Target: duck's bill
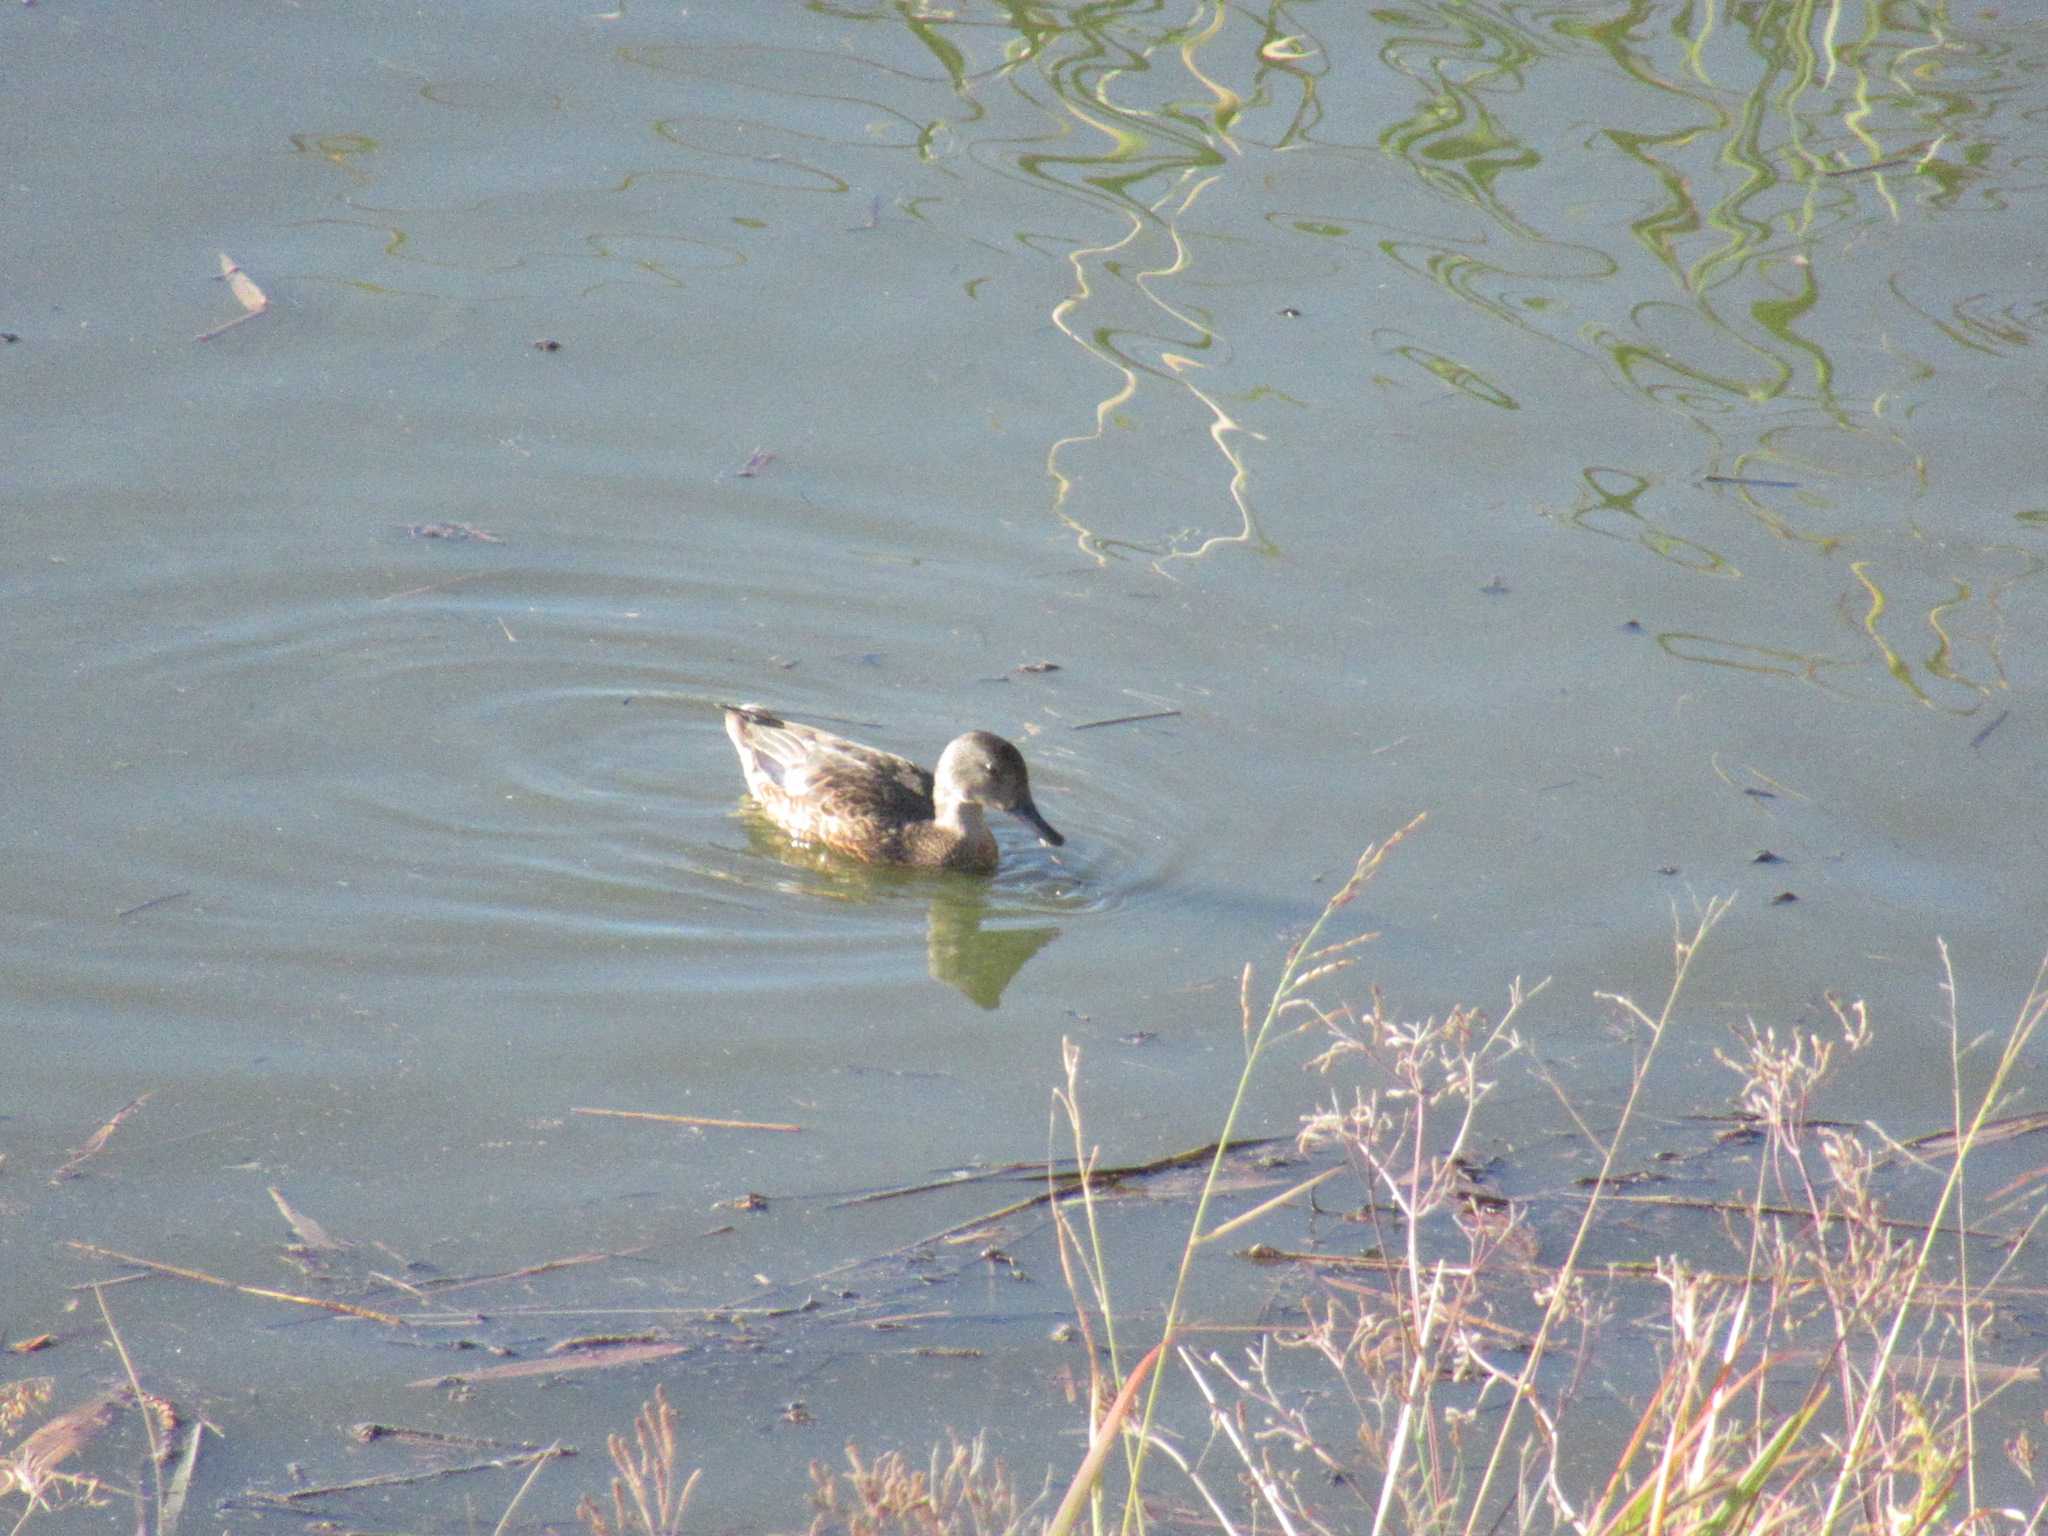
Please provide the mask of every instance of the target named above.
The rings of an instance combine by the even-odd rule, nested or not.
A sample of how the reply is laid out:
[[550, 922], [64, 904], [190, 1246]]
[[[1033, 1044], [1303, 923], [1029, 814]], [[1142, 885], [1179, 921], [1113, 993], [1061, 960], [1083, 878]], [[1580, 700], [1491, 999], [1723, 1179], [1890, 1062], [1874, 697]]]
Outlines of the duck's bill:
[[1012, 809], [1012, 814], [1032, 827], [1038, 834], [1042, 842], [1050, 846], [1059, 847], [1064, 845], [1065, 839], [1038, 811], [1032, 802], [1026, 801]]

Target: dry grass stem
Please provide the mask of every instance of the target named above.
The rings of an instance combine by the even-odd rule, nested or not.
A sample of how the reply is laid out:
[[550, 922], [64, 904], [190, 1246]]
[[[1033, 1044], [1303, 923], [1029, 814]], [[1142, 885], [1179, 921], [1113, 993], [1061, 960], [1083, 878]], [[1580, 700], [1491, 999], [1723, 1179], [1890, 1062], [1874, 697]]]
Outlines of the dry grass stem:
[[576, 1514], [593, 1536], [679, 1536], [690, 1499], [701, 1476], [701, 1469], [692, 1470], [679, 1484], [676, 1439], [677, 1417], [660, 1386], [635, 1418], [632, 1440], [614, 1433], [607, 1443], [617, 1474], [610, 1485], [611, 1505], [609, 1512], [587, 1495], [579, 1504]]

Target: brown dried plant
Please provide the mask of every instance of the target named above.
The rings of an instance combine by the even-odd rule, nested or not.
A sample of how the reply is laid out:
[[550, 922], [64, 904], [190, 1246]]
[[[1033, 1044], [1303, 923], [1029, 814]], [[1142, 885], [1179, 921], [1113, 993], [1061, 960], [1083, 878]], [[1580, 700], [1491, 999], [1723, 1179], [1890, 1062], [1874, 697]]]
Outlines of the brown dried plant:
[[807, 1536], [1008, 1536], [1021, 1530], [1029, 1510], [1019, 1502], [1002, 1459], [990, 1456], [983, 1436], [964, 1441], [953, 1435], [948, 1447], [934, 1447], [927, 1470], [915, 1471], [900, 1453], [890, 1451], [867, 1463], [855, 1445], [846, 1447], [850, 1471], [840, 1474], [819, 1461], [811, 1463], [813, 1517]]
[[[1660, 1007], [1605, 993], [1637, 1053], [1618, 1111], [1594, 1117], [1550, 1080], [1596, 1167], [1570, 1228], [1542, 1243], [1525, 1210], [1492, 1194], [1471, 1170], [1481, 1139], [1500, 1140], [1489, 1101], [1499, 1070], [1521, 1049], [1516, 1019], [1536, 990], [1513, 986], [1498, 1022], [1466, 1008], [1418, 1021], [1396, 1017], [1375, 989], [1364, 1008], [1310, 1001], [1298, 988], [1329, 971], [1292, 952], [1266, 1018], [1306, 1019], [1326, 1036], [1312, 1069], [1353, 1079], [1303, 1120], [1302, 1151], [1336, 1155], [1357, 1179], [1364, 1203], [1346, 1215], [1377, 1240], [1295, 1257], [1305, 1281], [1299, 1326], [1269, 1327], [1254, 1346], [1227, 1353], [1169, 1331], [1175, 1361], [1206, 1402], [1209, 1440], [1152, 1421], [1126, 1427], [1129, 1512], [1138, 1507], [1146, 1451], [1172, 1462], [1220, 1530], [1456, 1536], [1546, 1530], [1568, 1536], [1968, 1536], [1991, 1529], [2048, 1533], [2048, 1495], [2037, 1486], [2008, 1508], [1989, 1503], [1991, 1401], [2039, 1380], [2039, 1365], [1983, 1359], [2001, 1310], [2030, 1303], [2038, 1232], [2048, 1219], [2038, 1174], [2009, 1181], [1975, 1212], [1965, 1208], [1964, 1165], [1980, 1145], [2038, 1129], [2041, 1115], [2007, 1115], [2032, 1044], [2048, 1029], [2048, 962], [2000, 1042], [1966, 1035], [1944, 946], [1953, 1128], [1901, 1144], [1878, 1130], [1815, 1123], [1832, 1068], [1871, 1038], [1870, 1008], [1828, 994], [1833, 1031], [1748, 1023], [1725, 1053], [1743, 1123], [1721, 1146], [1755, 1149], [1747, 1184], [1726, 1200], [1638, 1197], [1623, 1189], [1632, 1128], [1698, 953], [1729, 904], [1713, 900], [1673, 929], [1670, 983]], [[1083, 1338], [1118, 1355], [1070, 1054], [1066, 1095], [1088, 1227], [1059, 1228]], [[1590, 1262], [1589, 1239], [1618, 1248], [1658, 1207], [1721, 1214], [1733, 1260], [1714, 1267], [1660, 1251]], [[1331, 1169], [1211, 1230], [1198, 1215], [1190, 1249], [1324, 1183]], [[2025, 1430], [2010, 1434], [2017, 1407], [1997, 1425], [2011, 1470], [2033, 1486], [2035, 1450]], [[1603, 1352], [1648, 1341], [1656, 1363], [1616, 1424], [1634, 1369]], [[1661, 1306], [1618, 1327], [1619, 1308], [1654, 1281]], [[1246, 983], [1247, 1072], [1268, 1037], [1249, 1005]], [[1911, 1217], [1888, 1209], [1891, 1187], [1921, 1205]], [[1142, 1507], [1161, 1510], [1164, 1495], [1145, 1487]]]
[[[50, 1493], [54, 1484], [65, 1483], [86, 1503], [97, 1502], [101, 1490], [98, 1479], [62, 1471], [61, 1464], [81, 1452], [117, 1420], [125, 1393], [106, 1391], [49, 1420], [27, 1436], [10, 1452], [0, 1456], [0, 1494], [19, 1490], [28, 1502], [16, 1531], [34, 1510], [52, 1508]], [[26, 1412], [22, 1403], [11, 1403], [9, 1412]], [[46, 1401], [47, 1388], [39, 1396]]]
[[610, 1485], [611, 1505], [609, 1512], [587, 1494], [578, 1505], [577, 1516], [593, 1536], [679, 1536], [690, 1499], [701, 1476], [701, 1468], [693, 1469], [679, 1487], [676, 1442], [677, 1417], [660, 1386], [635, 1418], [633, 1440], [617, 1433], [608, 1437], [608, 1447], [617, 1472]]
[[[2002, 1392], [2036, 1379], [2034, 1367], [2006, 1368], [1979, 1360], [2001, 1287], [2010, 1288], [2048, 1208], [2007, 1199], [2018, 1229], [1990, 1234], [1946, 1215], [1962, 1206], [1962, 1164], [2014, 1089], [2026, 1046], [2048, 1020], [2048, 965], [2037, 978], [1973, 1104], [1962, 1093], [1967, 1044], [1942, 950], [1954, 1086], [1955, 1132], [1902, 1146], [1876, 1132], [1813, 1124], [1814, 1107], [1836, 1058], [1868, 1042], [1868, 1009], [1830, 997], [1838, 1037], [1747, 1024], [1723, 1058], [1757, 1151], [1752, 1186], [1725, 1210], [1737, 1261], [1718, 1274], [1659, 1256], [1664, 1318], [1654, 1325], [1661, 1367], [1622, 1446], [1594, 1451], [1572, 1402], [1608, 1317], [1588, 1306], [1580, 1244], [1609, 1187], [1620, 1131], [1592, 1140], [1602, 1169], [1570, 1253], [1541, 1267], [1511, 1243], [1518, 1219], [1481, 1221], [1478, 1192], [1460, 1189], [1455, 1165], [1498, 1059], [1514, 1042], [1457, 1014], [1416, 1025], [1391, 1021], [1377, 995], [1367, 1012], [1325, 1011], [1332, 1044], [1317, 1066], [1365, 1060], [1382, 1087], [1305, 1120], [1304, 1146], [1336, 1148], [1361, 1177], [1386, 1264], [1380, 1282], [1326, 1274], [1302, 1330], [1279, 1334], [1233, 1362], [1214, 1352], [1187, 1367], [1222, 1371], [1237, 1399], [1214, 1406], [1211, 1420], [1277, 1524], [1295, 1532], [1357, 1528], [1444, 1533], [1547, 1528], [1577, 1536], [1811, 1536], [2048, 1529], [2048, 1498], [2035, 1491], [2029, 1508], [1989, 1509], [1978, 1486], [1983, 1409]], [[1271, 1344], [1321, 1359], [1358, 1419], [1349, 1448], [1303, 1410], [1299, 1382], [1275, 1380]], [[1904, 1221], [1888, 1209], [1878, 1174], [1908, 1161], [1941, 1186], [1932, 1216]], [[1652, 1045], [1664, 1033], [1693, 954], [1723, 908], [1713, 905], [1695, 930], [1677, 935], [1673, 990], [1658, 1016], [1613, 998]], [[1331, 1487], [1368, 1489], [1342, 1518], [1279, 1473], [1306, 1455], [1322, 1464]], [[1562, 1342], [1567, 1323], [1578, 1339], [1577, 1365], [1537, 1375], [1545, 1338]], [[2020, 1434], [2005, 1441], [2008, 1461], [2030, 1482], [2032, 1446]], [[1542, 1319], [1532, 1335], [1507, 1326], [1508, 1313], [1533, 1303]], [[1633, 1099], [1654, 1049], [1638, 1064]], [[1977, 1251], [1995, 1261], [1979, 1276]]]
[[0, 1385], [0, 1433], [8, 1433], [49, 1402], [54, 1392], [56, 1382], [52, 1376], [20, 1378]]

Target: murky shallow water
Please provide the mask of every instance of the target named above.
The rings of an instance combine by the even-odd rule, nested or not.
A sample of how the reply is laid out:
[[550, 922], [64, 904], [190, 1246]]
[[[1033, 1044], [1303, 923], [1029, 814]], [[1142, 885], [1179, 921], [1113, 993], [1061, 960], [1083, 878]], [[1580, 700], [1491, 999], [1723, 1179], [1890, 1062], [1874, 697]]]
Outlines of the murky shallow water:
[[[9, 392], [6, 817], [5, 1328], [66, 1343], [23, 1367], [89, 1388], [116, 1371], [66, 1287], [119, 1271], [70, 1240], [297, 1290], [271, 1188], [356, 1248], [329, 1284], [492, 1272], [600, 1250], [637, 1256], [487, 1287], [485, 1307], [629, 1312], [779, 1298], [1002, 1204], [982, 1187], [836, 1210], [834, 1196], [1045, 1154], [1062, 1036], [1081, 1045], [1092, 1134], [1121, 1162], [1206, 1141], [1236, 1076], [1238, 967], [1270, 964], [1367, 842], [1427, 809], [1432, 820], [1361, 907], [1385, 936], [1360, 973], [1414, 1011], [1501, 1000], [1512, 975], [1556, 977], [1527, 1025], [1598, 1118], [1629, 1069], [1593, 991], [1660, 992], [1672, 901], [1735, 891], [1654, 1091], [1667, 1113], [1718, 1107], [1728, 1024], [1818, 1022], [1828, 987], [1872, 998], [1880, 1044], [1846, 1065], [1828, 1113], [1919, 1132], [1947, 1114], [1934, 935], [1953, 943], [1976, 1029], [2010, 1017], [2043, 946], [2041, 271], [2024, 122], [2043, 91], [2032, 32], [1882, 32], [1830, 82], [1784, 83], [1786, 39], [1737, 29], [1618, 42], [1511, 12], [1303, 18], [1285, 47], [1233, 11], [1195, 48], [1148, 12], [1015, 34], [1000, 15], [795, 10], [454, 17], [280, 11], [234, 22], [45, 3], [10, 17]], [[1002, 1234], [1023, 1270], [941, 1248], [939, 1284], [889, 1264], [862, 1288], [941, 1297], [917, 1342], [983, 1350], [944, 1359], [878, 1345], [870, 1314], [695, 1351], [682, 1365], [435, 1395], [442, 1350], [167, 1282], [108, 1293], [130, 1348], [229, 1435], [201, 1466], [206, 1502], [367, 1461], [333, 1426], [379, 1417], [595, 1449], [660, 1378], [671, 1383], [717, 1524], [796, 1523], [802, 1461], [992, 1423], [1028, 1478], [1076, 1453], [1059, 1280], [1042, 1224]], [[1064, 851], [1020, 840], [993, 883], [876, 876], [792, 854], [748, 818], [714, 703], [744, 696], [926, 759], [968, 725], [1017, 738]], [[1156, 1295], [1186, 1213], [1170, 1202], [1123, 1218], [1129, 1296]], [[1253, 1128], [1282, 1135], [1323, 1088], [1283, 1069], [1255, 1087]], [[574, 1114], [585, 1107], [802, 1124], [801, 1134], [677, 1130]], [[214, 261], [223, 248], [270, 291], [272, 311], [200, 345], [235, 310]], [[1548, 1091], [1515, 1082], [1502, 1146], [1563, 1125]], [[44, 1181], [120, 1105], [148, 1093], [83, 1179]], [[1217, 1274], [1215, 1308], [1255, 1312], [1269, 1277]], [[472, 1328], [525, 1352], [580, 1323]], [[426, 523], [470, 523], [501, 542], [410, 537]], [[593, 1456], [534, 1518], [564, 1520]], [[393, 1508], [462, 1518], [443, 1489]], [[1854, 81], [1889, 82], [1856, 118]]]

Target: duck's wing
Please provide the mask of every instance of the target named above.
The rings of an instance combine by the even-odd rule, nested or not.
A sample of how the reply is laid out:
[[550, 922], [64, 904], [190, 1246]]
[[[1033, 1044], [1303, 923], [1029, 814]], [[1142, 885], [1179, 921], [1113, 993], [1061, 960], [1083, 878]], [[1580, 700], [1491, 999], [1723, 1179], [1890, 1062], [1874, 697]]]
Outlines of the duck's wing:
[[751, 783], [760, 779], [790, 802], [812, 806], [836, 818], [892, 824], [930, 820], [934, 814], [932, 774], [906, 759], [809, 726], [789, 722], [753, 706], [727, 706], [728, 729], [740, 751]]
[[893, 827], [932, 819], [935, 813], [932, 775], [905, 758], [822, 732], [811, 732], [806, 757], [793, 766], [784, 790], [792, 796], [812, 803], [836, 818]]

